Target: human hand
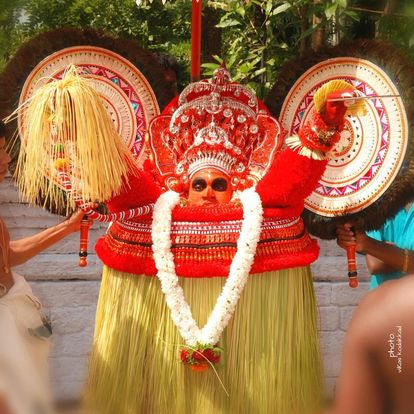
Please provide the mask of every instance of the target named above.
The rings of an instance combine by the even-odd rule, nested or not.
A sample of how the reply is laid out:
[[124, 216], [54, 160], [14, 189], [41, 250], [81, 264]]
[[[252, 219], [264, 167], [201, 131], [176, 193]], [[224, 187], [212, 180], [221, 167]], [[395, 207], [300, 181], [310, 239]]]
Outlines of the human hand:
[[354, 223], [346, 223], [340, 225], [338, 224], [336, 229], [337, 237], [337, 243], [341, 248], [345, 249], [351, 245], [355, 245], [356, 251], [361, 253], [366, 251], [365, 250], [368, 237], [363, 231], [354, 228]]
[[80, 229], [80, 225], [83, 218], [85, 214], [83, 210], [79, 209], [78, 209], [69, 216], [63, 223], [67, 229], [70, 233], [78, 231]]
[[[82, 209], [78, 209], [69, 216], [64, 222], [65, 225], [70, 232], [75, 232], [80, 230], [81, 223], [85, 213]], [[90, 203], [89, 208], [94, 209], [98, 207], [98, 203]]]

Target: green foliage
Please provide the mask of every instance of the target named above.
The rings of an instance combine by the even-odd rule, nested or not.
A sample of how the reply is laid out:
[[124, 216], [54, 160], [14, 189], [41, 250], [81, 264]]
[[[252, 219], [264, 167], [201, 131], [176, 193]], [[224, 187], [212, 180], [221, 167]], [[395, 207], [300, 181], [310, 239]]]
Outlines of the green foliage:
[[[184, 72], [189, 72], [191, 8], [191, 2], [180, 0], [164, 5], [160, 1], [138, 7], [134, 0], [113, 1], [103, 0], [19, 0], [19, 4], [14, 8], [24, 15], [24, 19], [20, 22], [14, 17], [13, 24], [15, 28], [13, 33], [8, 32], [8, 36], [18, 40], [7, 47], [0, 44], [1, 50], [7, 50], [7, 55], [11, 55], [22, 41], [40, 32], [64, 26], [83, 28], [88, 26], [121, 36], [132, 37], [138, 40], [144, 48], [159, 52], [171, 53], [171, 49], [177, 53], [176, 57]], [[6, 5], [8, 0], [2, 0]]]
[[[319, 28], [318, 24], [313, 25], [313, 16], [319, 17], [328, 27], [334, 28], [331, 32], [341, 30], [337, 23], [345, 14], [350, 12], [346, 8], [346, 0], [323, 0], [319, 3], [309, 0], [267, 0], [263, 1], [253, 0], [231, 0], [229, 1], [209, 1], [210, 5], [221, 10], [222, 14], [220, 21], [217, 26], [222, 28], [224, 32], [223, 56], [219, 57], [218, 62], [225, 61], [235, 80], [246, 83], [260, 96], [264, 96], [274, 83], [279, 69], [290, 59], [297, 55], [300, 48], [305, 44], [309, 44], [309, 39], [313, 32]], [[210, 75], [218, 64], [203, 65], [205, 75]], [[352, 12], [348, 17], [357, 18]]]
[[1, 69], [10, 57], [11, 51], [15, 49], [21, 42], [21, 41], [15, 30], [15, 26], [21, 17], [22, 12], [21, 8], [25, 0], [17, 0], [13, 1], [5, 0], [0, 0], [0, 67]]
[[[408, 1], [400, 3], [399, 13], [395, 14], [381, 16], [378, 20], [378, 31], [381, 38], [389, 41], [404, 51], [409, 56], [414, 59], [414, 5]], [[411, 16], [409, 17], [403, 17], [405, 16]]]
[[156, 46], [161, 48], [173, 38], [180, 40], [188, 36], [190, 21], [190, 7], [187, 1], [181, 0], [163, 5], [158, 1], [150, 5], [138, 7], [134, 0], [113, 1], [103, 0], [26, 0], [25, 11], [27, 15], [27, 22], [23, 25], [23, 29], [29, 36], [38, 29], [46, 30], [64, 26], [84, 27], [88, 26], [103, 29], [114, 34], [129, 35], [141, 40], [146, 47]]
[[[391, 15], [361, 12], [360, 7], [378, 9], [380, 2], [383, 8], [388, 1], [364, 0], [210, 0], [207, 6], [216, 8], [221, 16], [216, 26], [222, 30], [222, 54], [215, 57], [216, 63], [204, 64], [204, 75], [209, 76], [224, 59], [235, 80], [248, 85], [262, 98], [274, 83], [279, 70], [286, 62], [299, 54], [305, 54], [311, 50], [313, 33], [322, 29], [327, 44], [355, 35], [353, 28], [359, 25], [359, 19], [363, 16], [360, 26], [366, 21], [371, 22], [375, 28], [375, 35], [390, 41], [414, 57], [414, 16], [414, 9], [409, 0], [399, 0], [397, 14]], [[115, 35], [128, 36], [138, 39], [142, 46], [157, 52], [165, 52], [177, 58], [181, 71], [181, 88], [189, 79], [191, 0], [172, 0], [163, 4], [162, 0], [143, 0], [139, 8], [133, 0], [112, 1], [105, 0], [0, 0], [0, 68], [24, 40], [42, 31], [64, 26], [84, 27], [88, 26], [104, 30]]]

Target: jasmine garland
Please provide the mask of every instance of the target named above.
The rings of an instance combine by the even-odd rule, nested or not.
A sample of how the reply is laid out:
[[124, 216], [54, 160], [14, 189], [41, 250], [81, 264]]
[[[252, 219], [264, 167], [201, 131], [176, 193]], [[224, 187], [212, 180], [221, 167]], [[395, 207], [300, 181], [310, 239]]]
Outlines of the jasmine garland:
[[178, 193], [171, 191], [162, 194], [158, 199], [154, 207], [152, 227], [152, 245], [158, 278], [173, 320], [186, 344], [193, 347], [201, 345], [214, 346], [219, 340], [230, 319], [234, 313], [237, 303], [247, 281], [254, 258], [257, 244], [259, 240], [263, 215], [263, 210], [260, 198], [254, 189], [250, 188], [240, 193], [240, 200], [243, 206], [243, 221], [239, 239], [237, 243], [237, 251], [231, 264], [228, 278], [207, 322], [201, 330], [194, 319], [189, 305], [185, 299], [183, 290], [179, 283], [179, 279], [175, 272], [174, 257], [171, 251], [171, 231], [172, 211], [179, 202], [180, 198]]

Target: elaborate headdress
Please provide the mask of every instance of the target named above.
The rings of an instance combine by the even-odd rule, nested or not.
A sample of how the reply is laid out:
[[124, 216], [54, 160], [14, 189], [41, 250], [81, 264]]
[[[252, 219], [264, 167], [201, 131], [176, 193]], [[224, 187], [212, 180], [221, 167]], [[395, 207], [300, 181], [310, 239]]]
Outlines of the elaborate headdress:
[[215, 71], [212, 79], [200, 81], [189, 85], [183, 91], [167, 108], [162, 115], [153, 119], [149, 127], [149, 141], [150, 157], [154, 164], [156, 176], [166, 188], [175, 190], [180, 189], [199, 170], [209, 167], [216, 168], [229, 176], [234, 187], [247, 187], [252, 185], [264, 175], [275, 154], [282, 144], [281, 129], [277, 121], [269, 115], [265, 107], [249, 89], [231, 81], [229, 72], [222, 66]]

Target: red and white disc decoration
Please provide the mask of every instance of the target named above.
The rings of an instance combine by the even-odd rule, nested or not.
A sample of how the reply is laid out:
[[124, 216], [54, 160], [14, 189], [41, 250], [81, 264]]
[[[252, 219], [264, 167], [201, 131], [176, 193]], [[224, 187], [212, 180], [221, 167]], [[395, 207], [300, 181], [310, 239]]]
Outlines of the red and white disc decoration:
[[[20, 104], [30, 98], [38, 88], [54, 79], [61, 79], [66, 68], [72, 64], [82, 69], [82, 76], [92, 79], [93, 85], [101, 95], [105, 105], [118, 133], [123, 139], [137, 160], [138, 164], [142, 163], [145, 157], [144, 143], [148, 125], [152, 118], [159, 114], [159, 107], [153, 90], [144, 76], [131, 62], [119, 55], [109, 50], [93, 46], [76, 46], [66, 48], [52, 54], [40, 62], [29, 75], [23, 87], [20, 97]], [[21, 123], [19, 118], [19, 130], [21, 127]]]
[[[408, 124], [406, 112], [401, 98], [377, 98], [368, 101], [368, 110], [365, 116], [355, 117], [347, 116], [345, 129], [341, 135], [341, 139], [336, 145], [323, 175], [316, 188], [305, 201], [305, 208], [317, 214], [328, 217], [332, 217], [356, 213], [367, 207], [378, 199], [392, 183], [400, 168], [405, 157], [408, 141]], [[373, 63], [366, 60], [349, 57], [341, 57], [326, 60], [312, 67], [299, 78], [288, 93], [281, 110], [280, 121], [289, 135], [295, 134], [303, 123], [312, 116], [314, 110], [313, 95], [320, 86], [332, 79], [342, 79], [353, 85], [366, 96], [391, 95], [398, 95], [399, 91], [385, 72]]]

